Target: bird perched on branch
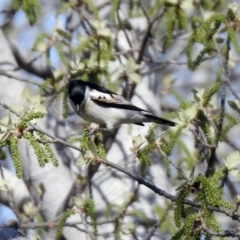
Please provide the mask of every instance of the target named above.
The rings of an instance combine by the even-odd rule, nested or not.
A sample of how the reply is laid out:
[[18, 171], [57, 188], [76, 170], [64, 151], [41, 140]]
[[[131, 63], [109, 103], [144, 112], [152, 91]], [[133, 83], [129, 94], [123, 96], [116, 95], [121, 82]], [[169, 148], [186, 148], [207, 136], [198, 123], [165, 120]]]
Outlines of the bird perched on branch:
[[128, 124], [130, 123], [142, 126], [144, 126], [143, 122], [153, 122], [169, 126], [175, 126], [177, 123], [152, 115], [147, 111], [138, 107], [134, 105], [123, 97], [101, 86], [97, 85], [93, 83], [80, 80], [74, 80], [70, 82], [68, 91], [69, 95], [70, 102], [73, 108], [78, 115], [82, 118], [87, 121], [96, 123], [102, 126], [104, 125], [109, 131], [120, 126], [122, 124]]

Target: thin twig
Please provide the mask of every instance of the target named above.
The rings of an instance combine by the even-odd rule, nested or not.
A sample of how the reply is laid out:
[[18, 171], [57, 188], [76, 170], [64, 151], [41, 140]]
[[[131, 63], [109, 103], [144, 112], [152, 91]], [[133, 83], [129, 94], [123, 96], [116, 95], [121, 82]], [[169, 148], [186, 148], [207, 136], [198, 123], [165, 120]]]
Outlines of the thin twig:
[[[217, 52], [218, 60], [224, 77], [221, 86], [221, 100], [220, 105], [221, 103], [221, 108], [219, 122], [218, 121], [216, 136], [214, 145], [215, 144], [217, 147], [222, 132], [223, 124], [225, 114], [225, 110], [226, 90], [226, 83], [230, 82], [229, 81], [228, 72], [228, 65], [230, 46], [230, 39], [228, 36], [227, 44], [226, 42], [227, 46], [226, 54], [224, 57], [225, 59], [223, 60], [218, 47], [216, 40], [214, 38], [214, 42]], [[205, 175], [207, 177], [211, 176], [214, 170], [216, 148], [211, 150], [211, 154], [208, 161], [208, 166], [206, 170]]]
[[17, 80], [23, 82], [29, 83], [35, 85], [40, 86], [41, 84], [33, 80], [29, 79], [21, 78], [17, 76], [10, 74], [4, 71], [0, 70], [0, 75], [10, 78], [14, 79], [12, 80]]
[[[123, 32], [125, 36], [127, 41], [130, 48], [131, 50], [133, 47], [129, 37], [125, 27], [123, 25], [119, 14], [119, 10], [118, 8], [117, 10], [117, 17], [119, 25]], [[133, 58], [133, 52], [130, 52], [130, 53]], [[117, 7], [119, 8], [119, 6]]]

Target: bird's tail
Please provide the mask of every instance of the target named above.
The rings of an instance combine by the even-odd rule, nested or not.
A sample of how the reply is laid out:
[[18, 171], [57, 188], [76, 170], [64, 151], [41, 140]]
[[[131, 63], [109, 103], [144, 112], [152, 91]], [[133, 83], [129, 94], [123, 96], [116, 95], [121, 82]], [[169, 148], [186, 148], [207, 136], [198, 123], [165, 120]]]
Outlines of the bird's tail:
[[148, 114], [144, 114], [144, 116], [156, 123], [169, 126], [176, 126], [176, 123], [172, 121], [166, 119], [160, 118], [159, 117]]

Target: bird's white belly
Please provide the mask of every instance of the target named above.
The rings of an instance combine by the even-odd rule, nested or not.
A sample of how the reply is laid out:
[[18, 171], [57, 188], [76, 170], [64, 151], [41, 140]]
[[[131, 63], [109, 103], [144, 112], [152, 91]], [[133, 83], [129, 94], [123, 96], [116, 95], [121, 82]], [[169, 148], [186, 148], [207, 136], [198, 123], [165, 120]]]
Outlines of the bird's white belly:
[[89, 122], [93, 122], [102, 125], [106, 125], [109, 129], [118, 127], [120, 125], [126, 123], [139, 123], [143, 121], [147, 122], [145, 117], [138, 111], [131, 110], [118, 108], [108, 107], [103, 107], [98, 105], [91, 100], [88, 99], [80, 108], [80, 109], [79, 113], [80, 117]]
[[106, 125], [114, 127], [116, 127], [123, 123], [129, 123], [133, 121], [129, 120], [133, 117], [133, 111], [127, 111], [123, 109], [117, 108], [112, 108], [102, 107], [96, 104], [91, 100], [87, 100], [83, 106], [80, 109], [79, 113], [80, 117], [81, 117], [87, 121], [92, 122], [94, 122], [101, 125]]

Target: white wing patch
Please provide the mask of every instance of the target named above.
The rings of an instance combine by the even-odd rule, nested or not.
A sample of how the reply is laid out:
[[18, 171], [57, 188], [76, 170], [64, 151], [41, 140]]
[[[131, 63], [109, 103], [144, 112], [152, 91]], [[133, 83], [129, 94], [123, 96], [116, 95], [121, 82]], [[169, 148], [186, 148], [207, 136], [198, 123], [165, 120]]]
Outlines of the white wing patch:
[[105, 100], [103, 99], [111, 100], [113, 97], [109, 94], [103, 93], [93, 89], [91, 90], [90, 91], [90, 98], [92, 99]]
[[122, 104], [129, 105], [133, 105], [132, 103], [128, 101], [123, 97], [119, 95], [113, 94], [109, 94], [100, 92], [96, 90], [92, 89], [91, 91], [90, 89], [90, 97], [91, 99], [95, 99], [103, 102], [109, 103]]

